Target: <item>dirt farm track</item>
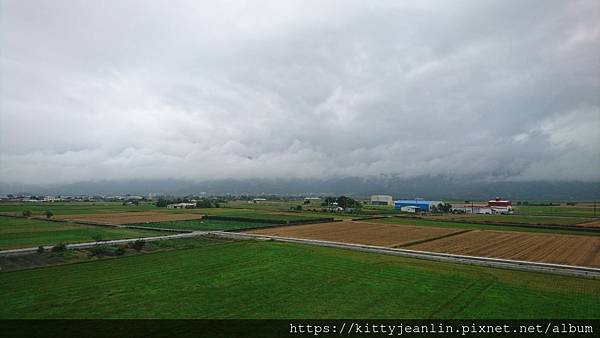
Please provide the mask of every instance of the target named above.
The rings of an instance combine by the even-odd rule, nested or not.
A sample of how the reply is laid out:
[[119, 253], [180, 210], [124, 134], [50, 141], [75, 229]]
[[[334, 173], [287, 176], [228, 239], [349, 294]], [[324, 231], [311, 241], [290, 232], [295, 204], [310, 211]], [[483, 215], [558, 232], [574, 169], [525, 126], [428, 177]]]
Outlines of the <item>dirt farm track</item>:
[[424, 251], [528, 261], [593, 267], [600, 268], [600, 236], [571, 235], [487, 230], [469, 230], [384, 224], [378, 224], [363, 222], [346, 221], [340, 222], [315, 224], [269, 228], [249, 231], [254, 234], [278, 236], [291, 238], [310, 239], [401, 248]]
[[176, 214], [148, 211], [150, 212], [135, 212], [115, 213], [93, 214], [85, 214], [63, 215], [55, 217], [56, 219], [74, 221], [90, 222], [104, 224], [130, 224], [151, 222], [176, 221], [198, 219], [202, 218], [202, 214]]

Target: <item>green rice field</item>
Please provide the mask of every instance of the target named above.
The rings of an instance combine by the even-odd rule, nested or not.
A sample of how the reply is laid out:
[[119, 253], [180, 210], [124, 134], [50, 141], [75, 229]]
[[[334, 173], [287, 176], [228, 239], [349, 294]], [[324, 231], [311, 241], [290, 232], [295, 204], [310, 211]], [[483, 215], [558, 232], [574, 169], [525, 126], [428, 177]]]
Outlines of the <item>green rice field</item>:
[[98, 235], [104, 240], [156, 236], [158, 236], [165, 233], [155, 231], [94, 226], [90, 226], [64, 222], [54, 222], [36, 219], [18, 218], [4, 216], [0, 216], [0, 250], [42, 246], [49, 245], [54, 245], [58, 243], [68, 243], [89, 242], [94, 241], [92, 237]]
[[128, 256], [118, 258], [0, 273], [0, 318], [279, 318], [499, 318], [600, 318], [600, 282], [596, 280], [428, 261], [337, 249], [276, 242], [238, 241], [213, 243], [209, 240], [202, 240], [195, 246], [185, 249]]
[[204, 219], [203, 219], [203, 220], [166, 221], [162, 222], [156, 222], [136, 224], [133, 225], [144, 227], [160, 228], [171, 229], [192, 230], [210, 231], [213, 230], [238, 230], [274, 226], [276, 224], [260, 222], [238, 221]]

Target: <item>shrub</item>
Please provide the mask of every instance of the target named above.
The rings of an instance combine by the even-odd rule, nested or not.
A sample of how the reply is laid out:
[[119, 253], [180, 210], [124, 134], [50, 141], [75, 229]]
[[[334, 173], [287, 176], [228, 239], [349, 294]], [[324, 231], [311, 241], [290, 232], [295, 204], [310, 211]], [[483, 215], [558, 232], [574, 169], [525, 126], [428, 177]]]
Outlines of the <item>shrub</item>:
[[100, 242], [102, 239], [102, 235], [100, 234], [95, 234], [90, 237], [96, 242]]
[[101, 257], [109, 253], [109, 251], [108, 246], [104, 245], [96, 245], [89, 250], [90, 254], [91, 257], [95, 256], [97, 257]]
[[163, 198], [158, 198], [160, 199], [156, 202], [156, 206], [159, 207], [166, 207], [168, 203], [168, 201], [167, 200]]
[[43, 246], [38, 246], [37, 251], [37, 253], [44, 253], [44, 251], [45, 251]]
[[126, 252], [125, 248], [124, 248], [120, 246], [115, 250], [115, 254], [119, 256], [124, 255]]
[[54, 252], [64, 252], [67, 248], [66, 244], [64, 243], [59, 243], [52, 247], [51, 251]]
[[45, 210], [45, 215], [47, 219], [49, 219], [54, 215], [52, 211], [48, 210], [46, 212]]
[[138, 252], [142, 250], [145, 245], [145, 241], [143, 240], [136, 240], [135, 242], [129, 243], [129, 247], [137, 251]]
[[22, 212], [22, 216], [25, 217], [31, 217], [32, 215], [32, 214], [31, 210], [23, 210]]

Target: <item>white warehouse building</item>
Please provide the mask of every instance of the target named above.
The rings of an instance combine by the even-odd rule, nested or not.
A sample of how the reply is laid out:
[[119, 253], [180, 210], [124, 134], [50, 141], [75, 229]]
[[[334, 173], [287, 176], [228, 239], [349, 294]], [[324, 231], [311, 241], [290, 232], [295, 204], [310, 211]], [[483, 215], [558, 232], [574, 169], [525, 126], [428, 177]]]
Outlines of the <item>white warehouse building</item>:
[[385, 205], [392, 206], [394, 205], [393, 198], [392, 196], [388, 195], [372, 195], [370, 199], [370, 204], [373, 205]]

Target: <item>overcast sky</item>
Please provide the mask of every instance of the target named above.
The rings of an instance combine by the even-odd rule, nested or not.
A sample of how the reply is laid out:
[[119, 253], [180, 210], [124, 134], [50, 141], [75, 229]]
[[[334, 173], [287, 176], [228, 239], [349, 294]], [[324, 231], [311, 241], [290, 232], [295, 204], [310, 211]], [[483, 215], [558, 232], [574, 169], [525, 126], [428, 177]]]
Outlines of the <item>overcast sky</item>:
[[600, 1], [305, 1], [44, 1], [0, 0], [0, 181], [42, 184], [101, 179], [154, 178], [218, 179], [223, 178], [322, 178], [344, 176], [396, 175], [406, 177], [432, 174], [477, 175], [504, 180], [600, 180]]

